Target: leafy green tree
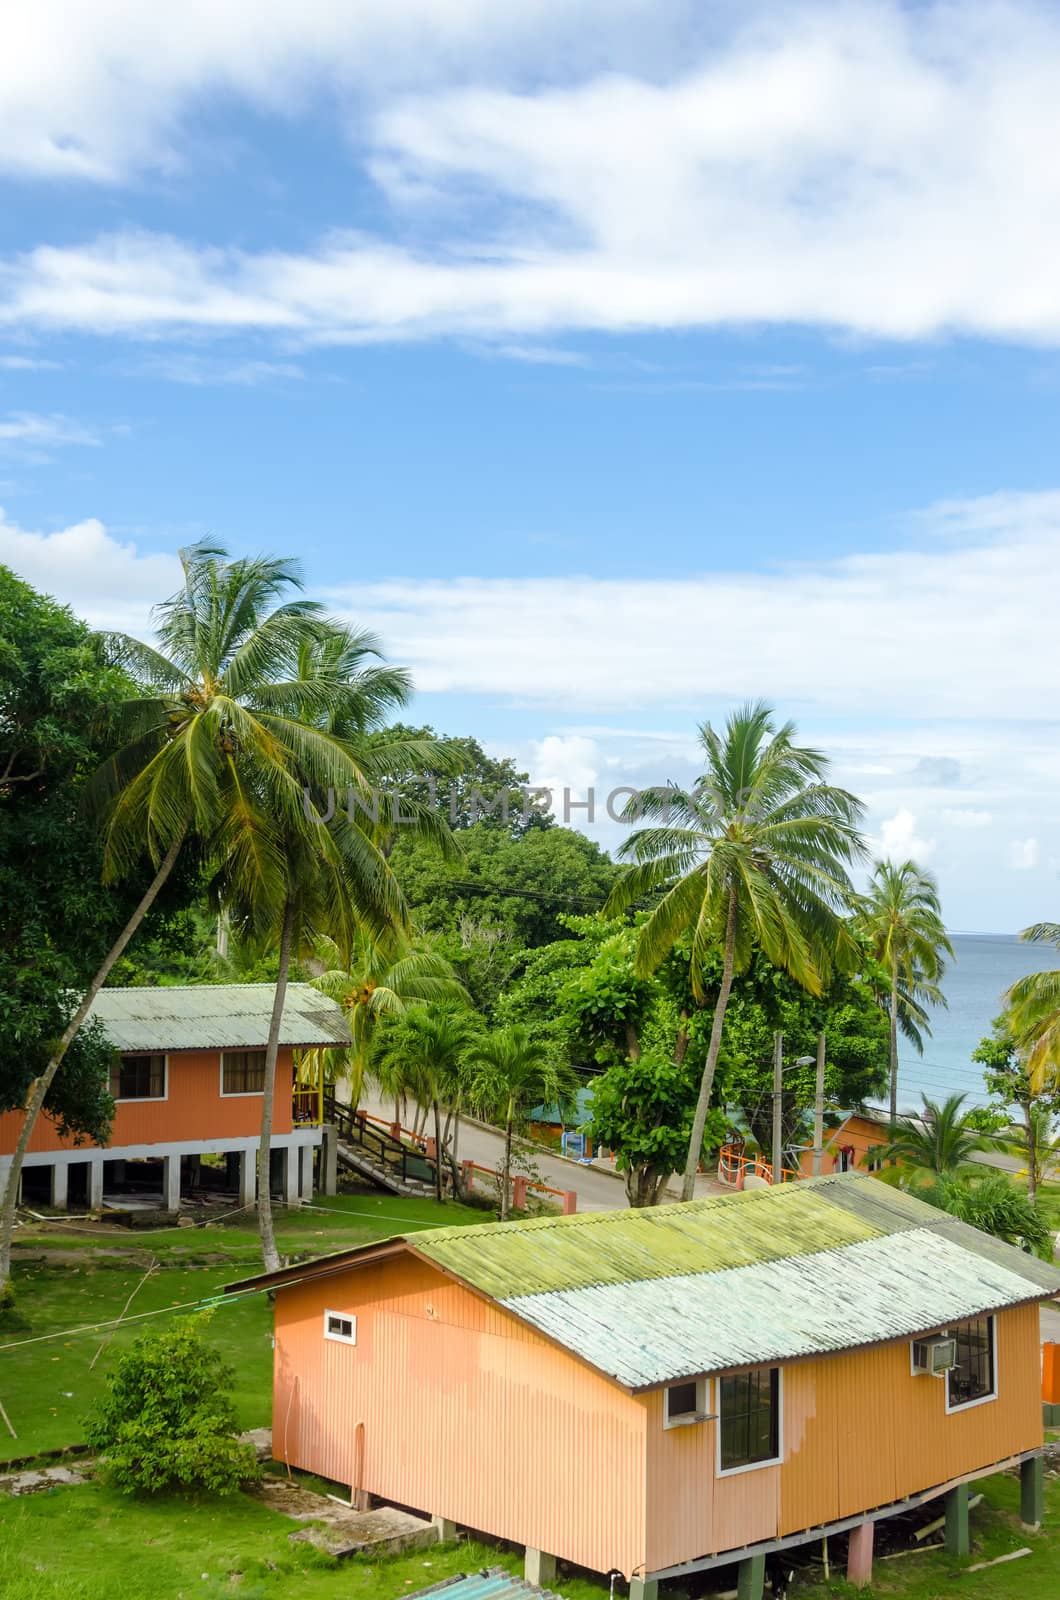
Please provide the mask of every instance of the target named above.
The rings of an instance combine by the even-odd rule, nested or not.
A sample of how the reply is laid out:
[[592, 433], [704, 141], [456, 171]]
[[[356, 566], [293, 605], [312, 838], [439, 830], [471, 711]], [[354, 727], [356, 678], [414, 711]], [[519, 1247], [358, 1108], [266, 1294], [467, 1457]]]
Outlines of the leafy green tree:
[[746, 971], [733, 982], [717, 1076], [719, 1099], [738, 1109], [761, 1149], [771, 1149], [773, 1109], [773, 1049], [775, 1032], [782, 1032], [786, 1062], [782, 1115], [784, 1148], [798, 1141], [816, 1098], [816, 1066], [795, 1066], [800, 1058], [815, 1057], [819, 1034], [826, 1038], [825, 1094], [829, 1104], [848, 1109], [880, 1093], [887, 1082], [887, 1020], [876, 1001], [870, 974], [832, 972], [820, 994], [814, 996], [756, 951]]
[[1034, 1202], [1004, 1172], [994, 1169], [984, 1171], [979, 1175], [943, 1173], [933, 1181], [914, 1185], [917, 1196], [969, 1224], [1049, 1261], [1053, 1259], [1053, 1239], [1049, 1226]]
[[101, 1465], [108, 1480], [124, 1492], [153, 1494], [200, 1489], [218, 1495], [229, 1495], [261, 1476], [253, 1445], [240, 1443], [235, 1408], [229, 1396], [236, 1377], [201, 1337], [207, 1318], [202, 1315], [140, 1336], [120, 1359], [87, 1426], [87, 1442], [102, 1453]]
[[459, 941], [462, 926], [504, 931], [519, 950], [535, 948], [562, 936], [561, 914], [572, 912], [591, 912], [601, 908], [616, 877], [615, 867], [597, 845], [575, 830], [560, 827], [532, 828], [519, 838], [482, 821], [459, 831], [460, 859], [447, 863], [430, 843], [415, 838], [411, 829], [399, 828], [390, 860], [406, 894], [416, 925], [427, 934], [446, 936], [445, 953], [455, 960], [453, 944]]
[[1032, 1203], [1036, 1201], [1038, 1185], [1060, 1156], [1052, 1131], [1053, 1122], [1060, 1109], [1060, 1087], [1040, 1090], [1031, 1074], [1024, 1052], [1018, 1048], [1010, 1014], [1006, 1012], [995, 1020], [991, 1035], [981, 1040], [971, 1058], [985, 1067], [984, 1080], [992, 1099], [993, 1124], [990, 1131], [999, 1132], [1009, 1123], [1013, 1106], [1018, 1110], [1022, 1125], [1013, 1130], [1008, 1142], [1027, 1162], [1028, 1196]]
[[[1037, 1091], [1049, 1088], [1060, 1088], [1060, 970], [1052, 969], [1032, 973], [1017, 981], [1006, 994], [1005, 1003], [1011, 1018], [1011, 1026], [1018, 1049], [1025, 1055], [1028, 1072]], [[1041, 923], [1022, 930], [1021, 939], [1036, 943], [1049, 943], [1060, 949], [1060, 923]]]
[[[106, 1142], [113, 1109], [107, 1082], [113, 1052], [98, 1026], [74, 1027], [76, 996], [84, 992], [148, 888], [151, 874], [141, 869], [115, 885], [102, 883], [102, 844], [84, 803], [87, 783], [109, 749], [108, 711], [130, 688], [126, 675], [103, 659], [96, 638], [70, 612], [0, 567], [0, 995], [0, 1110], [43, 1112], [67, 1135]], [[154, 907], [146, 928], [161, 952], [171, 945], [170, 928], [198, 882], [194, 870], [175, 874]], [[11, 1163], [0, 1209], [0, 1293], [9, 1282], [10, 1245], [29, 1122]]]
[[[628, 1203], [635, 1208], [657, 1205], [671, 1174], [682, 1169], [698, 1093], [698, 1072], [662, 1053], [647, 1051], [614, 1063], [593, 1080], [589, 1130], [595, 1144], [613, 1149], [618, 1170], [624, 1173]], [[711, 1113], [718, 1125], [709, 1132], [720, 1137], [721, 1123], [717, 1113]]]
[[504, 1128], [505, 1138], [501, 1177], [501, 1220], [506, 1220], [509, 1214], [513, 1135], [526, 1123], [528, 1112], [537, 1104], [558, 1105], [569, 1110], [575, 1099], [577, 1083], [567, 1064], [554, 1059], [547, 1042], [528, 1028], [516, 1024], [495, 1029], [470, 1043], [466, 1059], [469, 1070], [469, 1101]]
[[746, 966], [755, 947], [813, 993], [819, 993], [843, 933], [840, 916], [853, 894], [846, 867], [864, 848], [857, 827], [862, 807], [852, 795], [827, 783], [827, 760], [821, 753], [796, 745], [794, 725], [777, 726], [770, 708], [759, 702], [733, 711], [722, 734], [706, 723], [699, 730], [706, 768], [691, 794], [668, 788], [642, 797], [643, 814], [657, 824], [636, 831], [620, 852], [633, 863], [613, 890], [608, 907], [616, 913], [647, 896], [659, 896], [639, 932], [638, 972], [649, 976], [682, 938], [688, 936], [691, 984], [697, 1001], [706, 999], [704, 974], [714, 951], [722, 951], [722, 971], [685, 1166], [683, 1199], [692, 1198], [733, 977]]
[[964, 1108], [964, 1094], [954, 1094], [941, 1103], [922, 1095], [922, 1112], [916, 1117], [898, 1117], [894, 1134], [879, 1150], [880, 1157], [937, 1174], [956, 1173], [971, 1160], [974, 1154], [988, 1147]]
[[513, 759], [488, 757], [478, 740], [470, 736], [439, 736], [429, 724], [417, 729], [400, 723], [375, 732], [371, 738], [374, 746], [391, 748], [397, 741], [406, 745], [427, 742], [444, 753], [446, 772], [435, 780], [421, 765], [411, 761], [393, 774], [393, 782], [405, 808], [411, 803], [436, 810], [453, 831], [468, 829], [480, 822], [486, 827], [518, 838], [531, 830], [552, 828], [554, 818], [528, 797], [529, 774], [518, 769]]
[[893, 1131], [898, 1123], [898, 1031], [904, 1020], [910, 1035], [922, 1050], [920, 1035], [928, 1030], [923, 1004], [946, 1004], [938, 984], [945, 970], [943, 955], [954, 956], [942, 919], [937, 883], [933, 875], [909, 860], [899, 864], [881, 860], [875, 864], [867, 893], [859, 900], [854, 923], [887, 973], [889, 984], [890, 1050], [890, 1124]]

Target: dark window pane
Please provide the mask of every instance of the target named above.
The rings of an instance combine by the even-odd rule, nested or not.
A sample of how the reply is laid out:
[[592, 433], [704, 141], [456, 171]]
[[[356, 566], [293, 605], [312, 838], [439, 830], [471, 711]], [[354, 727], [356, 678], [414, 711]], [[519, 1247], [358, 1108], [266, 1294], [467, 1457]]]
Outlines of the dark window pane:
[[165, 1055], [152, 1055], [124, 1056], [111, 1067], [109, 1086], [112, 1097], [118, 1101], [165, 1097]]
[[697, 1384], [692, 1382], [670, 1386], [667, 1391], [667, 1414], [669, 1419], [697, 1414]]
[[772, 1460], [778, 1455], [779, 1437], [779, 1369], [763, 1368], [719, 1380], [719, 1391], [721, 1468], [726, 1470]]
[[979, 1318], [959, 1325], [949, 1330], [949, 1336], [955, 1340], [956, 1364], [948, 1375], [948, 1393], [950, 1407], [960, 1406], [994, 1394], [994, 1382], [993, 1319]]
[[229, 1052], [225, 1051], [222, 1061], [224, 1094], [251, 1093], [260, 1093], [264, 1090], [265, 1051], [245, 1051]]

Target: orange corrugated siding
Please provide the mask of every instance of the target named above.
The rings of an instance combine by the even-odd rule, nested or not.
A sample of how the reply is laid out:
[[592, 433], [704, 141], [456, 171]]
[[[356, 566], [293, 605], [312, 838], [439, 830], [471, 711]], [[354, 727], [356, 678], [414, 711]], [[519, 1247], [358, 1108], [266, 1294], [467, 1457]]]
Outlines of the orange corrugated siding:
[[[220, 1096], [220, 1056], [218, 1051], [170, 1053], [168, 1060], [168, 1097], [164, 1100], [126, 1102], [117, 1104], [109, 1146], [115, 1148], [135, 1145], [252, 1136], [260, 1130], [261, 1096]], [[292, 1050], [280, 1050], [277, 1068], [274, 1129], [278, 1135], [292, 1132], [290, 1087], [293, 1071]], [[54, 1123], [45, 1115], [37, 1120], [29, 1147], [31, 1153], [72, 1149], [72, 1140], [60, 1140]], [[13, 1112], [0, 1116], [0, 1154], [12, 1154], [21, 1128], [21, 1115]], [[86, 1152], [95, 1146], [85, 1145]]]
[[[645, 1561], [645, 1405], [426, 1264], [408, 1258], [279, 1291], [276, 1308], [274, 1450], [297, 1466], [519, 1544], [530, 1544], [590, 1569], [632, 1572]], [[324, 1309], [352, 1310], [359, 1319], [355, 1349], [322, 1338]], [[363, 1425], [363, 1477], [357, 1479], [357, 1429]]]
[[[532, 1545], [597, 1571], [653, 1571], [853, 1515], [971, 1472], [1041, 1443], [1037, 1306], [1002, 1312], [996, 1321], [1000, 1399], [947, 1417], [944, 1381], [910, 1374], [908, 1341], [787, 1366], [783, 1383], [783, 1465], [717, 1478], [714, 1423], [664, 1430], [662, 1392], [629, 1396], [506, 1313], [410, 1255], [281, 1290], [277, 1297], [274, 1447], [280, 1460], [516, 1543]], [[355, 1349], [322, 1338], [325, 1307], [358, 1315], [358, 1343]]]

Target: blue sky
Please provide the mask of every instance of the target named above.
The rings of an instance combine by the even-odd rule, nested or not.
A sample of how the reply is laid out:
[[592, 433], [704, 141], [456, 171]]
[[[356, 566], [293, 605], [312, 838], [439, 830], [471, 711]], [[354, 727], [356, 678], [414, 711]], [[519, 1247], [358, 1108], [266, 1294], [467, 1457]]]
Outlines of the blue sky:
[[1060, 389], [1060, 206], [1050, 154], [1060, 135], [1060, 24], [1050, 7], [870, 4], [710, 7], [674, 0], [529, 0], [510, 8], [473, 0], [189, 4], [172, 17], [124, 0], [44, 0], [0, 27], [0, 558], [101, 624], [147, 629], [150, 602], [173, 589], [177, 547], [210, 532], [233, 548], [299, 553], [312, 591], [377, 629], [421, 685], [417, 713], [450, 732], [472, 731], [562, 790], [692, 776], [694, 724], [762, 694], [834, 755], [838, 778], [865, 796], [873, 845], [937, 869], [953, 927], [1008, 930], [1058, 913], [1056, 647]]

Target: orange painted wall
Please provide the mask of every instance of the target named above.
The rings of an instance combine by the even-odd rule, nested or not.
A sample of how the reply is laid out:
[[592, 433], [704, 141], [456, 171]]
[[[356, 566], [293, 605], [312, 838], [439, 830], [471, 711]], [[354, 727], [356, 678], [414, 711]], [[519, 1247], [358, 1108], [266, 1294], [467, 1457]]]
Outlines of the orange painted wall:
[[[282, 1460], [430, 1514], [440, 1514], [474, 1529], [546, 1551], [601, 1572], [616, 1566], [628, 1574], [645, 1560], [644, 1406], [512, 1318], [411, 1256], [283, 1290], [277, 1294], [273, 1449]], [[352, 1312], [359, 1318], [355, 1348], [322, 1338], [324, 1309]]]
[[[854, 1151], [854, 1167], [859, 1170], [868, 1170], [867, 1152], [872, 1148], [887, 1142], [888, 1134], [886, 1126], [873, 1120], [852, 1114], [839, 1128], [825, 1134], [825, 1147], [821, 1174], [827, 1175], [839, 1169], [837, 1155], [840, 1147], [852, 1147]], [[812, 1174], [812, 1151], [804, 1151], [800, 1158], [801, 1171], [808, 1176]]]
[[[277, 1458], [425, 1512], [440, 1514], [482, 1532], [543, 1549], [594, 1570], [653, 1571], [873, 1509], [1042, 1443], [1037, 1306], [1017, 1308], [997, 1318], [998, 1400], [946, 1416], [944, 1381], [910, 1374], [908, 1340], [785, 1368], [783, 1382], [783, 1464], [725, 1477], [716, 1476], [714, 1423], [664, 1430], [662, 1392], [629, 1396], [506, 1314], [412, 1257], [403, 1256], [278, 1292], [273, 1437]], [[323, 1339], [324, 1309], [352, 1312], [359, 1318], [356, 1348]]]
[[[261, 1095], [220, 1096], [220, 1052], [214, 1051], [170, 1053], [168, 1059], [167, 1099], [117, 1103], [109, 1147], [116, 1148], [133, 1145], [253, 1136], [260, 1131]], [[293, 1080], [293, 1055], [290, 1049], [280, 1051], [277, 1068], [274, 1133], [285, 1134], [292, 1131], [290, 1086]], [[30, 1153], [73, 1149], [73, 1140], [60, 1140], [55, 1125], [46, 1115], [37, 1120], [28, 1149]], [[0, 1155], [13, 1153], [22, 1120], [17, 1112], [0, 1115]], [[86, 1152], [96, 1147], [84, 1145]]]

